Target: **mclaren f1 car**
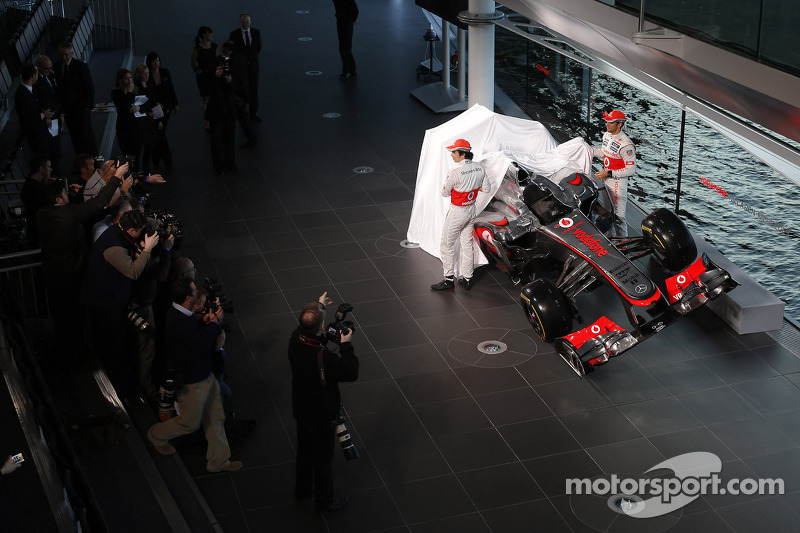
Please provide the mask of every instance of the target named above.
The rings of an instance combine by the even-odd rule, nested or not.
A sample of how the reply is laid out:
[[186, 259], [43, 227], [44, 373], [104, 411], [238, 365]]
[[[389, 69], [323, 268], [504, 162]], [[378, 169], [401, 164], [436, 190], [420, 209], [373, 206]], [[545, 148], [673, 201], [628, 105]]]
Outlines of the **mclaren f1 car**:
[[[539, 176], [512, 162], [497, 193], [474, 223], [474, 235], [484, 255], [521, 287], [520, 302], [533, 329], [542, 340], [554, 343], [557, 353], [580, 376], [638, 344], [703, 304], [739, 285], [704, 253], [699, 258], [693, 235], [676, 214], [666, 208], [656, 209], [642, 220], [640, 237], [607, 237], [605, 233], [616, 219], [606, 189], [585, 174], [573, 172], [549, 177]], [[619, 297], [630, 325], [623, 327], [604, 315], [587, 324], [576, 305], [577, 295], [602, 285], [610, 286]], [[657, 264], [646, 273], [633, 261], [648, 255], [654, 257]], [[574, 321], [583, 327], [573, 328]]]

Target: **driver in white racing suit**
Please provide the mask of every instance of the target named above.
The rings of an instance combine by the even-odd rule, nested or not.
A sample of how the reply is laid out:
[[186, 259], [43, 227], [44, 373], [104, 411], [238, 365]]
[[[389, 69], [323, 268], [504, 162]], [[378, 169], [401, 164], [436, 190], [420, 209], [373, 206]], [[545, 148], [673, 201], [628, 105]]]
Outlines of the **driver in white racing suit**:
[[470, 143], [463, 139], [457, 139], [453, 145], [447, 147], [453, 160], [459, 166], [449, 171], [442, 192], [442, 196], [451, 198], [451, 203], [443, 226], [440, 249], [444, 273], [444, 280], [431, 286], [431, 290], [453, 290], [455, 285], [454, 280], [454, 251], [456, 242], [460, 237], [460, 261], [459, 265], [460, 275], [459, 284], [467, 290], [472, 287], [473, 263], [473, 223], [476, 216], [475, 203], [479, 191], [490, 192], [490, 184], [480, 163], [474, 162]]
[[626, 209], [627, 201], [627, 179], [635, 174], [635, 146], [627, 135], [621, 131], [627, 117], [620, 110], [614, 110], [610, 113], [603, 112], [603, 117], [606, 123], [606, 131], [603, 136], [601, 148], [592, 147], [593, 156], [603, 160], [603, 170], [595, 173], [595, 177], [603, 181], [609, 194], [619, 221], [614, 223], [614, 234], [618, 237], [627, 237]]

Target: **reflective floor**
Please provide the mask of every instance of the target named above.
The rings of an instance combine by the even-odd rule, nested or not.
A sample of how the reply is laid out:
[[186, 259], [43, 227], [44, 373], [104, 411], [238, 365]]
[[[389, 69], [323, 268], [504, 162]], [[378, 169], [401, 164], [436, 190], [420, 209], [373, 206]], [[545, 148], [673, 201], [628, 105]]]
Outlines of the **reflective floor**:
[[[401, 248], [412, 206], [418, 159], [425, 130], [451, 118], [434, 114], [408, 94], [419, 85], [415, 69], [424, 56], [427, 22], [412, 1], [361, 0], [353, 47], [359, 75], [341, 83], [333, 4], [326, 0], [289, 0], [277, 3], [139, 2], [133, 15], [137, 56], [155, 49], [175, 77], [182, 110], [168, 126], [176, 164], [157, 200], [185, 221], [182, 253], [191, 257], [203, 275], [217, 275], [235, 306], [227, 343], [231, 409], [258, 422], [256, 433], [232, 443], [234, 458], [243, 460], [246, 468], [233, 474], [205, 474], [204, 449], [180, 446], [179, 453], [225, 532], [300, 531], [666, 531], [789, 531], [800, 521], [800, 350], [779, 334], [735, 335], [709, 311], [702, 309], [580, 381], [547, 345], [536, 339], [517, 303], [518, 290], [493, 267], [480, 268], [472, 292], [432, 293], [428, 286], [441, 278], [441, 262], [423, 251]], [[360, 381], [341, 387], [361, 459], [348, 463], [336, 451], [335, 480], [338, 494], [350, 497], [350, 506], [335, 514], [315, 515], [312, 504], [293, 501], [295, 428], [291, 413], [287, 343], [298, 309], [327, 290], [336, 303], [351, 302], [357, 327], [353, 340], [361, 365]], [[237, 25], [239, 10], [248, 10], [262, 35], [259, 141], [257, 150], [236, 150], [237, 171], [218, 178], [212, 170], [197, 88], [187, 62], [196, 27], [212, 25], [218, 44]], [[565, 479], [640, 475], [667, 458], [699, 450], [714, 453], [723, 461], [722, 478], [783, 477], [787, 496], [703, 496], [666, 516], [641, 520], [610, 511], [605, 498], [566, 496]], [[501, 354], [482, 354], [476, 346], [486, 340], [502, 341], [509, 349]], [[353, 170], [364, 165], [374, 170], [364, 175]], [[245, 141], [238, 129], [236, 145]]]

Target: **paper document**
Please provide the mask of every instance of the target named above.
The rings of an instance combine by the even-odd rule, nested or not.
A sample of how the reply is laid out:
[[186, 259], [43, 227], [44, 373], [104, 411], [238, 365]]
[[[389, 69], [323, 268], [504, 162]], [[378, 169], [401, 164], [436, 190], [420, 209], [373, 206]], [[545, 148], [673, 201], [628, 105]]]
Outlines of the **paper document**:
[[159, 119], [165, 116], [164, 115], [163, 107], [159, 104], [152, 108], [152, 118], [155, 119]]
[[[143, 95], [135, 96], [134, 106], [140, 107], [148, 101], [148, 97]], [[141, 112], [142, 111], [138, 111], [134, 113], [135, 118], [140, 118], [146, 116], [146, 114]]]
[[59, 131], [59, 120], [54, 118], [51, 120], [51, 124], [48, 130], [52, 137], [56, 137], [58, 135]]

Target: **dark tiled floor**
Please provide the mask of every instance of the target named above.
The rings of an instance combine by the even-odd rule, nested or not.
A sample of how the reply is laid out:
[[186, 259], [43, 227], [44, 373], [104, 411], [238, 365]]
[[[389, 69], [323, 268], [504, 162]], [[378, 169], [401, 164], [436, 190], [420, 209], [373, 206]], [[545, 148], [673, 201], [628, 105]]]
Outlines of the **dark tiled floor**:
[[[414, 68], [422, 56], [427, 22], [412, 1], [361, 0], [354, 47], [360, 74], [345, 83], [340, 82], [333, 5], [327, 0], [290, 0], [274, 4], [250, 2], [234, 9], [221, 2], [161, 3], [156, 20], [146, 8], [133, 12], [138, 54], [157, 49], [177, 80], [181, 111], [169, 124], [177, 168], [158, 197], [185, 221], [184, 253], [192, 257], [204, 275], [217, 275], [236, 304], [229, 341], [229, 382], [234, 390], [232, 405], [241, 416], [258, 420], [258, 432], [232, 444], [235, 456], [246, 461], [242, 472], [210, 476], [202, 473], [202, 450], [181, 449], [181, 455], [226, 532], [297, 531], [496, 531], [665, 531], [788, 531], [800, 521], [800, 429], [800, 358], [768, 334], [737, 336], [708, 311], [703, 309], [579, 381], [549, 346], [535, 338], [517, 304], [515, 287], [502, 275], [487, 266], [479, 272], [477, 285], [471, 292], [431, 293], [427, 286], [441, 276], [439, 260], [420, 250], [401, 249], [411, 210], [418, 159], [424, 132], [451, 117], [435, 115], [408, 95], [417, 84]], [[355, 345], [362, 362], [360, 382], [342, 387], [352, 432], [363, 457], [347, 464], [338, 452], [334, 465], [338, 491], [351, 497], [351, 506], [336, 515], [316, 516], [310, 504], [292, 502], [294, 434], [285, 347], [298, 308], [325, 291], [336, 301], [354, 303]], [[259, 150], [237, 153], [238, 172], [216, 179], [211, 170], [194, 81], [185, 64], [196, 26], [211, 23], [219, 41], [235, 26], [241, 9], [249, 10], [263, 37]], [[566, 496], [565, 479], [641, 473], [667, 458], [696, 451], [715, 452], [724, 463], [723, 477], [785, 477], [786, 497], [704, 496], [678, 514], [647, 521], [619, 520], [603, 499]], [[483, 356], [475, 345], [490, 338], [509, 344], [509, 356]], [[355, 174], [357, 166], [374, 167], [372, 174]], [[328, 111], [342, 114], [340, 118], [322, 118]]]

